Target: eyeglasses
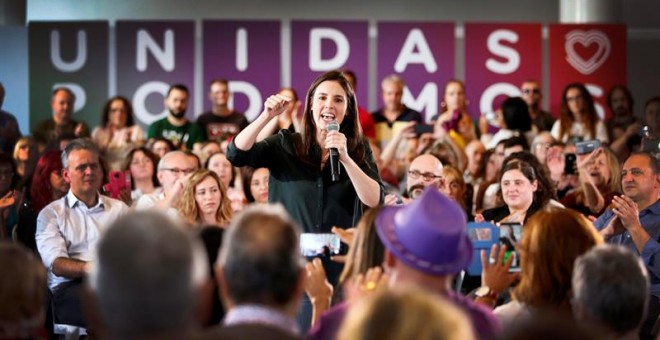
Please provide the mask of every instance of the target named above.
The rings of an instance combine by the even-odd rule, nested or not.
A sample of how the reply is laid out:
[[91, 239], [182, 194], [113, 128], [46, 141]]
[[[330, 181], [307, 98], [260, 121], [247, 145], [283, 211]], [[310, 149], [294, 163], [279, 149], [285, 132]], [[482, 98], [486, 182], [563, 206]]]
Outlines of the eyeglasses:
[[540, 89], [534, 88], [536, 89], [524, 89], [523, 88], [522, 93], [528, 95], [533, 93], [534, 94], [540, 94]]
[[415, 170], [411, 170], [409, 171], [408, 172], [408, 176], [413, 179], [417, 179], [421, 176], [422, 177], [424, 181], [432, 181], [436, 179], [442, 178], [442, 176], [433, 174], [434, 173], [422, 173], [419, 171]]
[[181, 174], [187, 175], [194, 172], [196, 170], [192, 168], [185, 169], [173, 168], [163, 168], [159, 170], [165, 170], [170, 171], [177, 176]]

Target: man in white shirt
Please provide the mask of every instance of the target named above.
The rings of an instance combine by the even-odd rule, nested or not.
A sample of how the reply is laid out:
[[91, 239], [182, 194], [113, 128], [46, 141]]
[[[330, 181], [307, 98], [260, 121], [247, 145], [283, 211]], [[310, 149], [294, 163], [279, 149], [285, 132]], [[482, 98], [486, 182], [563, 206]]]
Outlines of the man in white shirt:
[[64, 180], [70, 183], [70, 190], [66, 196], [51, 203], [39, 212], [35, 237], [38, 250], [48, 271], [48, 285], [53, 295], [54, 321], [56, 323], [85, 327], [86, 325], [80, 304], [81, 283], [94, 259], [96, 245], [103, 231], [118, 217], [127, 213], [129, 208], [122, 202], [97, 193], [102, 185], [103, 175], [99, 160], [99, 154], [94, 144], [87, 139], [77, 139], [70, 142], [62, 153], [63, 173]]

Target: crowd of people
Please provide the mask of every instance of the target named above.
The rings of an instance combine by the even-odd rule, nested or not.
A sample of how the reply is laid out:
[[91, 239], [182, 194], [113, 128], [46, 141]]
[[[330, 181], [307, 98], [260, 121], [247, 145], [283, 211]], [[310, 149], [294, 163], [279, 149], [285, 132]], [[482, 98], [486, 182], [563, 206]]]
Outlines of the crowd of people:
[[[372, 114], [357, 104], [354, 72], [340, 69], [319, 75], [300, 99], [293, 88], [283, 88], [265, 100], [262, 112], [252, 122], [229, 106], [229, 81], [220, 78], [209, 83], [210, 111], [188, 118], [189, 91], [184, 84], [172, 84], [162, 103], [169, 114], [144, 130], [135, 120], [129, 99], [113, 96], [101, 110], [101, 124], [93, 129], [72, 117], [76, 96], [66, 87], [55, 88], [51, 98], [52, 118], [35, 124], [30, 134], [22, 134], [11, 114], [1, 110], [6, 89], [0, 84], [0, 264], [0, 338], [47, 338], [53, 334], [122, 339], [145, 338], [202, 339], [247, 337], [333, 339], [516, 339], [550, 330], [557, 336], [580, 334], [579, 338], [656, 338], [660, 329], [660, 96], [647, 100], [641, 116], [635, 115], [632, 93], [624, 86], [613, 86], [606, 98], [612, 117], [598, 117], [593, 98], [583, 83], [569, 83], [563, 91], [560, 111], [553, 115], [542, 110], [542, 90], [538, 81], [524, 81], [520, 97], [507, 98], [497, 111], [473, 116], [463, 82], [453, 79], [446, 84], [440, 111], [428, 119], [403, 103], [404, 80], [396, 74], [382, 79], [382, 107]], [[468, 226], [487, 225], [508, 234], [479, 252]], [[481, 276], [465, 273], [472, 262], [481, 262]]]

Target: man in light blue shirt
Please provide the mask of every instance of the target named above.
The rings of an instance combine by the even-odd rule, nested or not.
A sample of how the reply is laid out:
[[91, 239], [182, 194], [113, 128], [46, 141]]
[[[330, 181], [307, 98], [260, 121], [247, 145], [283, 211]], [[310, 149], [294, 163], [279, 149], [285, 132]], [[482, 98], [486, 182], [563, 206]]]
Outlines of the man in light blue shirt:
[[103, 231], [118, 217], [127, 213], [129, 209], [123, 202], [98, 194], [103, 178], [98, 151], [91, 141], [83, 139], [77, 139], [70, 142], [62, 153], [63, 177], [70, 185], [70, 190], [66, 196], [51, 203], [39, 212], [35, 237], [38, 250], [48, 271], [48, 285], [53, 295], [54, 315], [54, 323], [86, 327], [80, 303], [80, 293], [81, 283], [93, 261], [96, 245]]
[[660, 166], [656, 156], [646, 153], [634, 153], [625, 161], [621, 174], [621, 182], [624, 195], [613, 197], [612, 206], [595, 221], [595, 225], [607, 243], [622, 245], [630, 249], [641, 258], [649, 273], [651, 287], [650, 291], [651, 295], [647, 318], [640, 329], [642, 338], [649, 336], [655, 322], [660, 314], [660, 202], [658, 198], [660, 194]]

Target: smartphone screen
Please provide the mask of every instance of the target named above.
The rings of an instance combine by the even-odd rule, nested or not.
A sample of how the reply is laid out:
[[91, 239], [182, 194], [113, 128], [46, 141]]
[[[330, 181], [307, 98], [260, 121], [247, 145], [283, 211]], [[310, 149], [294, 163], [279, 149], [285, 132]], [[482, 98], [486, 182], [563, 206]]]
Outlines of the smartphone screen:
[[565, 155], [565, 162], [564, 173], [567, 174], [575, 174], [576, 172], [576, 164], [577, 158], [576, 154], [570, 153], [566, 154]]
[[516, 272], [520, 271], [520, 258], [518, 252], [518, 244], [522, 238], [523, 227], [521, 223], [498, 223], [499, 237], [499, 241], [501, 245], [505, 245], [507, 249], [504, 260], [506, 262], [512, 257], [514, 258], [511, 265], [509, 272]]
[[300, 239], [300, 244], [301, 254], [306, 257], [310, 257], [328, 255], [335, 255], [340, 253], [341, 241], [337, 235], [330, 233], [302, 233]]

